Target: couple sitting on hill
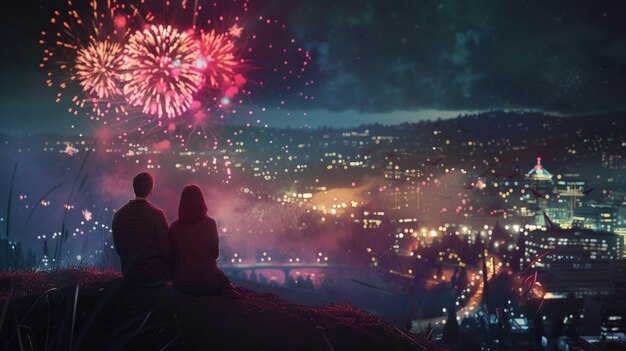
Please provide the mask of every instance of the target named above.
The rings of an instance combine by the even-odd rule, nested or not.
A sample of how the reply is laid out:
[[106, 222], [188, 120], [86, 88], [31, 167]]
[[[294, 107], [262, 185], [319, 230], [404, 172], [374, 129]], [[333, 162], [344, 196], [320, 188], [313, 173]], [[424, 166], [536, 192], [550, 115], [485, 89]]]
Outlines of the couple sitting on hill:
[[201, 189], [195, 185], [188, 185], [183, 189], [178, 210], [178, 219], [169, 226], [164, 211], [150, 203], [154, 184], [153, 177], [148, 173], [140, 173], [133, 180], [133, 187], [136, 197], [117, 211], [113, 217], [112, 228], [115, 248], [120, 257], [122, 272], [125, 280], [134, 285], [148, 287], [162, 286], [169, 276], [173, 280], [175, 289], [181, 292], [197, 295], [219, 294], [231, 298], [238, 298], [242, 295], [234, 290], [234, 286], [217, 266], [216, 260], [219, 254], [219, 242], [216, 221], [206, 215], [207, 209]]

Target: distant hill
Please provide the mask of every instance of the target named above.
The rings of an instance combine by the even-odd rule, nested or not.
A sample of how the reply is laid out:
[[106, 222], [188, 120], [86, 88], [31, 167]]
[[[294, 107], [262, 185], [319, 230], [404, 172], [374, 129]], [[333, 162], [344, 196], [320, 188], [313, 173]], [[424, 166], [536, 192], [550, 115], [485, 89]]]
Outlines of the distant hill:
[[[363, 124], [357, 127], [340, 127], [336, 128], [331, 125], [318, 127], [308, 127], [309, 130], [350, 130], [368, 128], [397, 129], [398, 126], [406, 127], [425, 126], [436, 126], [446, 128], [451, 128], [460, 132], [470, 132], [480, 130], [496, 130], [500, 128], [504, 131], [511, 129], [519, 122], [539, 127], [545, 124], [575, 129], [582, 127], [590, 127], [595, 131], [616, 132], [615, 127], [626, 126], [626, 111], [620, 111], [594, 114], [574, 115], [570, 116], [558, 115], [536, 111], [502, 110], [495, 110], [468, 114], [462, 114], [455, 118], [421, 120], [417, 122], [408, 122], [391, 124], [384, 120], [374, 123]], [[52, 133], [32, 133], [16, 136], [0, 132], [0, 140], [9, 139], [24, 139], [45, 137], [46, 140], [55, 139], [71, 140], [79, 137], [68, 134]], [[215, 121], [214, 126], [218, 129], [222, 128], [226, 130], [235, 129], [240, 129], [244, 126], [235, 123], [238, 119], [234, 118], [226, 122], [222, 121]], [[295, 129], [302, 130], [302, 128], [286, 127], [274, 127], [270, 124], [268, 129], [283, 130]], [[266, 129], [252, 123], [251, 129]], [[476, 126], [469, 130], [468, 126]]]

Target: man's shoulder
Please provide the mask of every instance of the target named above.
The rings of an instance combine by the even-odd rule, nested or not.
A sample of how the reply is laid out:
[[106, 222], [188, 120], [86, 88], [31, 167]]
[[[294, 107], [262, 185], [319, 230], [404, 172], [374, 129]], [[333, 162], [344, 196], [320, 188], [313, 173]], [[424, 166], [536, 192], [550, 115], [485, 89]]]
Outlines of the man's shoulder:
[[164, 211], [162, 209], [155, 205], [149, 202], [146, 202], [147, 206], [153, 211], [159, 214], [164, 214]]
[[115, 210], [113, 217], [118, 217], [124, 213], [130, 210], [129, 207], [130, 203], [126, 203], [126, 204], [119, 208], [120, 209]]
[[126, 204], [116, 211], [115, 215], [121, 215], [125, 213], [130, 213], [128, 214], [134, 213], [141, 212], [145, 213], [164, 214], [164, 211], [160, 208], [146, 201], [131, 200]]

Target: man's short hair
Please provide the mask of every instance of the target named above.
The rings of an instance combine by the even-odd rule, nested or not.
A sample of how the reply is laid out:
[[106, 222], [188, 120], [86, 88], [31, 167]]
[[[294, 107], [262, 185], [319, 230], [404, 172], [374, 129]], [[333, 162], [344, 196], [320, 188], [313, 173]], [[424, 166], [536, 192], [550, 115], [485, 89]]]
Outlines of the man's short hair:
[[147, 196], [152, 191], [154, 182], [151, 174], [146, 172], [142, 172], [135, 176], [133, 180], [133, 188], [136, 196], [143, 198]]

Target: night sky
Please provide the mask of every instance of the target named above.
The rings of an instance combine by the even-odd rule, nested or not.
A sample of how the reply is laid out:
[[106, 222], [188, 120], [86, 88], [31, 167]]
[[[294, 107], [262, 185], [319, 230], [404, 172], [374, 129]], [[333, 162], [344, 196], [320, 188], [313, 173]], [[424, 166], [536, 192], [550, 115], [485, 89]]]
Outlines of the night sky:
[[[375, 1], [302, 0], [298, 1], [257, 1], [265, 13], [284, 19], [293, 35], [313, 55], [314, 102], [304, 105], [291, 105], [295, 112], [309, 111], [308, 117], [291, 121], [316, 126], [340, 119], [339, 126], [376, 122], [391, 123], [439, 117], [451, 117], [463, 112], [496, 109], [531, 109], [568, 115], [621, 110], [626, 107], [626, 5], [623, 1], [463, 1]], [[0, 127], [3, 131], [26, 133], [46, 130], [69, 133], [71, 124], [85, 122], [68, 114], [63, 107], [54, 103], [54, 90], [44, 87], [45, 73], [38, 68], [42, 48], [38, 44], [39, 34], [49, 23], [49, 16], [61, 1], [4, 1], [1, 10], [0, 91]], [[286, 124], [277, 118], [275, 124]]]

